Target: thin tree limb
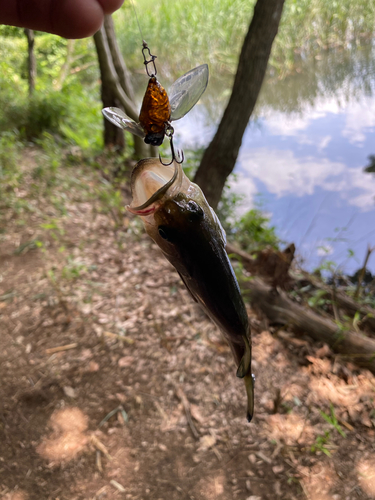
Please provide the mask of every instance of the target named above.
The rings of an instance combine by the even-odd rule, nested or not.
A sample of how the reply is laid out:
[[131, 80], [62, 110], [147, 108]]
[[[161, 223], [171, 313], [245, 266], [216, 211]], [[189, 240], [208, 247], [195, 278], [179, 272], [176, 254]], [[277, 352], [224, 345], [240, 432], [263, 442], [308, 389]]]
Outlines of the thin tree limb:
[[368, 247], [363, 266], [358, 276], [358, 281], [356, 289], [354, 295], [354, 299], [357, 300], [359, 296], [362, 284], [365, 274], [369, 258], [370, 258], [371, 254], [375, 249], [375, 247], [370, 247], [370, 245], [368, 245]]
[[120, 83], [119, 78], [115, 69], [112, 59], [104, 26], [102, 26], [100, 30], [94, 34], [94, 39], [98, 55], [101, 60], [106, 73], [107, 77], [110, 82], [117, 97], [121, 103], [126, 114], [135, 121], [138, 121], [138, 113], [134, 103], [126, 94]]

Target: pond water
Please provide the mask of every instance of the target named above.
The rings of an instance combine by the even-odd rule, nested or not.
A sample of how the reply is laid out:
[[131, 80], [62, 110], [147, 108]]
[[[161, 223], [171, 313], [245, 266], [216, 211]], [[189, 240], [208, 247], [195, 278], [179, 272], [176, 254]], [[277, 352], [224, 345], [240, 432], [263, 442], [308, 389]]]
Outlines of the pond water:
[[[286, 242], [294, 242], [304, 267], [310, 270], [328, 260], [333, 261], [350, 274], [362, 265], [368, 244], [375, 246], [375, 175], [362, 171], [368, 163], [368, 156], [375, 153], [375, 44], [346, 50], [325, 52], [312, 59], [300, 61], [297, 73], [283, 80], [269, 77], [263, 87], [254, 116], [247, 127], [235, 169], [238, 178], [232, 181], [233, 190], [244, 195], [244, 201], [238, 212], [243, 212], [260, 203], [262, 210], [269, 214], [280, 238]], [[212, 137], [225, 105], [225, 99], [217, 99], [223, 93], [228, 95], [228, 89], [223, 81], [209, 86], [202, 101], [176, 125], [178, 147], [206, 146]], [[368, 268], [375, 272], [375, 256], [371, 255]]]

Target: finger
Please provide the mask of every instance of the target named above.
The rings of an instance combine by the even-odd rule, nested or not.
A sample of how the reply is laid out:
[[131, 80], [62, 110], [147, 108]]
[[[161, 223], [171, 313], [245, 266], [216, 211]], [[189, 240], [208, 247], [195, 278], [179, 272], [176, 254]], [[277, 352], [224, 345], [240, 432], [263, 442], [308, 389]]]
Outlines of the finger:
[[49, 32], [55, 34], [68, 38], [81, 38], [89, 36], [95, 33], [101, 26], [105, 15], [112, 12], [121, 5], [122, 0], [12, 0], [0, 0], [0, 22], [11, 25]]

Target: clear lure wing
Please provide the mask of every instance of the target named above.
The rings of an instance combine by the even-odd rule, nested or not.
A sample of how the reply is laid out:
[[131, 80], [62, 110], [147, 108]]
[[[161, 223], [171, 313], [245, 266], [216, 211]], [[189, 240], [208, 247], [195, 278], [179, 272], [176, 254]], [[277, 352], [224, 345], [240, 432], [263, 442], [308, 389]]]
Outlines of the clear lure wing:
[[[182, 76], [172, 84], [169, 93], [169, 100], [171, 108], [171, 112], [170, 121], [174, 121], [179, 119], [186, 115], [198, 101], [201, 96], [207, 87], [209, 72], [207, 63], [191, 70]], [[108, 107], [102, 110], [103, 115], [111, 122], [115, 125], [136, 135], [142, 138], [146, 137], [142, 126], [129, 118], [121, 109], [114, 107]]]
[[178, 120], [188, 113], [197, 102], [207, 87], [209, 72], [207, 63], [189, 71], [173, 83], [169, 91], [169, 97], [171, 108], [171, 121]]
[[115, 125], [136, 135], [144, 139], [145, 134], [141, 126], [137, 123], [128, 117], [121, 109], [114, 107], [107, 107], [102, 110], [103, 115], [111, 122]]

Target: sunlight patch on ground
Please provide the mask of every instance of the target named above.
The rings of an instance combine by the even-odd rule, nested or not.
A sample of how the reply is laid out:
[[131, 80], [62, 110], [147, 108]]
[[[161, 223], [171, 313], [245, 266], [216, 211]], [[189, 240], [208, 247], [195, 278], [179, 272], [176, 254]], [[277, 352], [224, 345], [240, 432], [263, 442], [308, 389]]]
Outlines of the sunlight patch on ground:
[[224, 473], [220, 472], [217, 476], [205, 479], [201, 479], [198, 483], [195, 489], [196, 489], [197, 495], [199, 495], [202, 500], [225, 500], [225, 487], [224, 489], [225, 482], [225, 478]]
[[308, 424], [307, 420], [300, 416], [294, 413], [289, 414], [280, 414], [270, 415], [267, 420], [268, 425], [267, 434], [268, 439], [273, 439], [284, 442], [286, 445], [291, 446], [297, 443], [312, 443], [315, 436], [314, 428]]
[[301, 484], [308, 500], [337, 500], [337, 496], [333, 496], [330, 492], [331, 487], [334, 485], [334, 472], [332, 467], [325, 465], [318, 464], [309, 471], [305, 473], [309, 475], [304, 476], [301, 482]]
[[334, 384], [333, 381], [323, 378], [317, 379], [313, 378], [310, 382], [311, 391], [308, 398], [309, 404], [317, 402], [321, 403], [324, 401], [330, 402], [335, 405], [344, 406], [347, 408], [356, 404], [359, 399], [359, 394], [357, 390], [357, 386], [344, 384], [346, 383], [342, 381], [336, 380]]
[[252, 354], [253, 358], [260, 364], [265, 363], [269, 363], [269, 358], [270, 356], [278, 345], [278, 341], [273, 338], [271, 334], [267, 331], [262, 331], [256, 338], [257, 341], [253, 343]]
[[29, 495], [25, 492], [21, 490], [18, 491], [10, 492], [4, 495], [6, 496], [2, 497], [0, 497], [4, 500], [27, 500], [29, 499]]
[[359, 483], [362, 489], [371, 497], [375, 497], [375, 457], [367, 459], [363, 459], [358, 463], [357, 468]]
[[59, 463], [71, 460], [84, 450], [88, 442], [88, 437], [85, 432], [88, 426], [87, 418], [81, 410], [77, 408], [68, 408], [56, 411], [50, 417], [49, 425], [53, 430], [49, 437], [45, 438], [37, 448], [37, 452], [44, 458], [54, 463]]

